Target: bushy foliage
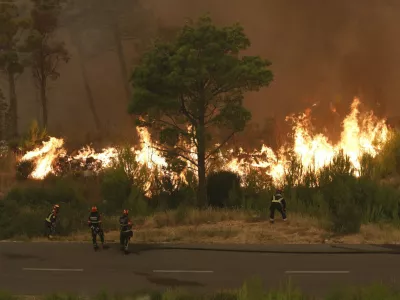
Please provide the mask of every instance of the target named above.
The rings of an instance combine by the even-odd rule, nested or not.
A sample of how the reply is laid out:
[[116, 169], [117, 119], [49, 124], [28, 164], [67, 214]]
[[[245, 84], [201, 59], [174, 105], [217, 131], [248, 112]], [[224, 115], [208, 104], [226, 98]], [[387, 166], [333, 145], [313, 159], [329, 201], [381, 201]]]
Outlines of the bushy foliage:
[[240, 181], [240, 177], [235, 173], [227, 171], [221, 171], [219, 172], [211, 173], [207, 178], [207, 183], [208, 205], [215, 207], [237, 207], [241, 206], [242, 202]]
[[58, 227], [58, 234], [67, 235], [77, 230], [81, 229], [85, 222], [85, 216], [88, 210], [81, 192], [71, 181], [63, 179], [58, 179], [49, 184], [45, 182], [34, 183], [24, 186], [13, 188], [0, 202], [0, 228], [3, 228], [0, 232], [0, 239], [9, 238], [15, 236], [23, 236], [32, 237], [44, 235], [44, 220], [54, 204], [60, 204], [62, 217]]
[[[67, 294], [55, 293], [43, 296], [42, 299], [47, 300], [78, 300], [82, 299], [93, 300], [116, 300], [128, 298], [133, 299], [166, 300], [268, 300], [277, 300], [281, 299], [292, 300], [310, 300], [315, 298], [304, 293], [289, 280], [282, 285], [277, 289], [265, 289], [262, 280], [254, 278], [244, 282], [244, 284], [238, 289], [226, 290], [209, 293], [192, 293], [182, 288], [170, 288], [164, 291], [148, 290], [141, 290], [126, 294], [113, 294], [103, 291], [91, 297], [83, 297], [76, 294]], [[321, 296], [317, 299], [326, 300], [348, 300], [352, 299], [365, 300], [392, 300], [399, 299], [400, 295], [399, 291], [393, 286], [379, 283], [365, 286], [358, 286], [354, 287], [346, 286], [337, 288], [332, 292], [327, 292], [325, 296]], [[22, 300], [23, 296], [19, 297], [5, 292], [0, 292], [0, 300]]]
[[110, 169], [104, 171], [102, 178], [101, 193], [104, 203], [104, 208], [108, 211], [116, 211], [117, 209], [121, 210], [124, 202], [125, 202], [130, 194], [131, 190], [132, 182], [126, 174], [126, 172], [121, 168]]
[[18, 300], [18, 297], [11, 294], [11, 293], [0, 291], [0, 300]]
[[185, 179], [180, 178], [175, 180], [167, 176], [161, 177], [160, 182], [158, 186], [158, 190], [156, 191], [153, 190], [153, 195], [149, 201], [152, 207], [158, 210], [175, 209], [179, 207], [180, 205], [193, 206], [195, 205], [196, 195], [196, 189], [197, 185], [196, 183], [194, 174], [191, 172], [187, 172], [185, 178]]
[[21, 147], [26, 150], [30, 150], [36, 147], [40, 143], [48, 137], [48, 136], [47, 132], [45, 128], [41, 128], [37, 120], [33, 120], [29, 128], [28, 132], [24, 134], [19, 142], [20, 147]]
[[123, 208], [129, 210], [133, 216], [144, 216], [148, 215], [149, 211], [148, 203], [141, 190], [134, 186], [132, 186], [129, 197], [127, 199], [123, 204]]
[[49, 207], [57, 203], [60, 204], [67, 204], [77, 208], [82, 206], [84, 200], [81, 193], [71, 180], [62, 179], [58, 179], [47, 185], [45, 182], [33, 182], [24, 186], [12, 188], [3, 200], [6, 202], [13, 202], [20, 206], [28, 206], [38, 208], [45, 207]]
[[373, 165], [375, 178], [384, 178], [389, 176], [400, 175], [400, 133], [396, 131], [392, 131], [394, 132], [390, 132], [389, 139], [385, 144], [380, 152], [376, 157]]
[[[128, 147], [118, 149], [118, 156], [112, 161], [111, 166], [103, 171], [102, 177], [101, 192], [104, 204], [104, 209], [109, 212], [114, 212], [122, 210], [127, 203], [131, 206], [136, 204], [132, 202], [136, 199], [142, 198], [143, 196], [149, 173], [146, 168], [140, 166], [136, 159], [135, 153]], [[141, 197], [131, 196], [135, 194], [139, 195]]]
[[[321, 217], [328, 217], [331, 222], [332, 230], [338, 233], [351, 233], [358, 232], [362, 222], [379, 222], [384, 221], [397, 222], [399, 219], [399, 214], [400, 192], [393, 187], [383, 183], [378, 180], [378, 162], [383, 158], [380, 156], [374, 157], [366, 155], [361, 160], [361, 169], [360, 176], [356, 176], [355, 168], [353, 168], [349, 158], [342, 153], [338, 153], [333, 159], [331, 163], [318, 171], [312, 170], [294, 172], [288, 176], [290, 180], [287, 180], [286, 196], [290, 199], [289, 204], [292, 209], [307, 213]], [[297, 165], [293, 169], [301, 169]], [[295, 160], [292, 164], [299, 164]]]

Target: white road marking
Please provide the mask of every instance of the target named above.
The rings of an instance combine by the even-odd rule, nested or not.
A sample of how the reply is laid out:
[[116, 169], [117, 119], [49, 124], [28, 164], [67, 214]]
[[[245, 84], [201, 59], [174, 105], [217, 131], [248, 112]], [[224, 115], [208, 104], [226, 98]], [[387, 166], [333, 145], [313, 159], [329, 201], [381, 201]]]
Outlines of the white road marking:
[[350, 273], [350, 271], [285, 271], [286, 274], [346, 274]]
[[153, 270], [153, 273], [214, 273], [214, 271], [208, 270]]
[[57, 271], [74, 272], [83, 272], [83, 269], [62, 269], [46, 268], [23, 268], [24, 271]]

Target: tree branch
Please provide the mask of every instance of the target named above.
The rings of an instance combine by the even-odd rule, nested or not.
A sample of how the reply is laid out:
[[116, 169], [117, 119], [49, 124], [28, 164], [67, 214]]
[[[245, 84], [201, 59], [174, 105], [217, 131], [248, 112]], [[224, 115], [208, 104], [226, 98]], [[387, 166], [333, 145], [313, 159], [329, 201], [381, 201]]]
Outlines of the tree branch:
[[234, 131], [221, 143], [220, 144], [220, 145], [213, 150], [206, 156], [206, 160], [212, 156], [220, 150], [234, 135], [235, 133]]
[[53, 63], [53, 67], [51, 69], [49, 73], [50, 75], [55, 73], [55, 69], [56, 70], [58, 66], [59, 60], [60, 59], [58, 55], [56, 55], [55, 62]]
[[[178, 130], [184, 135], [186, 135], [188, 133], [187, 130], [180, 128], [179, 125], [177, 125], [174, 121], [174, 124], [172, 124], [166, 121], [159, 119], [157, 119], [156, 122], [161, 122], [159, 123], [166, 124], [168, 126], [170, 126], [177, 129]], [[171, 120], [172, 121], [173, 121], [172, 117]], [[197, 145], [196, 141], [195, 144], [196, 145]], [[171, 116], [166, 115], [169, 117]]]
[[[172, 116], [167, 113], [164, 114], [170, 119], [173, 124], [169, 124], [179, 130], [184, 131], [182, 132], [187, 132], [179, 126], [175, 121]], [[166, 123], [168, 123], [167, 121]]]
[[213, 116], [217, 108], [218, 107], [214, 104], [213, 103], [213, 108], [209, 114], [207, 115], [205, 115], [205, 119], [207, 119], [212, 116]]
[[181, 110], [185, 116], [189, 119], [192, 124], [197, 126], [197, 123], [194, 117], [189, 112], [186, 108], [185, 103], [184, 97], [183, 96], [179, 97], [181, 98]]
[[[176, 152], [176, 155], [190, 162], [196, 166], [198, 166], [197, 162], [196, 162], [192, 159], [180, 153]], [[170, 152], [170, 150], [157, 147], [158, 146], [151, 146], [155, 149], [161, 152], [168, 153], [166, 152]]]

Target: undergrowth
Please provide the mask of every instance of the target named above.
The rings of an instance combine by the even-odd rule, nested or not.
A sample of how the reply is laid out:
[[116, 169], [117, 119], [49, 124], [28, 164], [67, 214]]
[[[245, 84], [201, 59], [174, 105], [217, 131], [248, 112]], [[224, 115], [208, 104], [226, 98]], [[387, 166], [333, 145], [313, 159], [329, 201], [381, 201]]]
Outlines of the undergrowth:
[[[169, 289], [163, 292], [151, 290], [141, 290], [133, 292], [129, 294], [114, 294], [103, 291], [92, 297], [85, 296], [85, 297], [75, 294], [64, 294], [58, 293], [34, 297], [35, 299], [46, 300], [111, 300], [126, 299], [139, 300], [137, 299], [164, 300], [313, 300], [317, 298], [309, 296], [296, 287], [289, 281], [280, 288], [266, 291], [261, 280], [256, 277], [245, 282], [240, 289], [232, 290], [223, 290], [212, 293], [200, 294], [198, 293], [194, 294], [179, 288]], [[342, 288], [332, 292], [328, 292], [327, 295], [317, 299], [324, 300], [350, 300], [354, 299], [361, 300], [396, 300], [400, 299], [400, 292], [391, 286], [379, 283], [361, 287], [352, 287]], [[4, 292], [0, 292], [0, 300], [21, 300], [29, 297], [15, 296], [9, 293]]]

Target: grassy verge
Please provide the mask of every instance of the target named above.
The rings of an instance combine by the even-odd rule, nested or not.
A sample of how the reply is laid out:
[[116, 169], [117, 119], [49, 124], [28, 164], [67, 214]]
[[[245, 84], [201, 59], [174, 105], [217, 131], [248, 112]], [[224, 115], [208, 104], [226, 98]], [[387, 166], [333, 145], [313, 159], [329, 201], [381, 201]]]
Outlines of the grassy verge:
[[[268, 299], [281, 300], [311, 300], [316, 298], [307, 296], [298, 289], [292, 287], [290, 283], [286, 284], [283, 288], [267, 291], [264, 289], [260, 280], [255, 279], [245, 282], [241, 288], [236, 290], [228, 290], [216, 292], [212, 294], [194, 295], [181, 289], [171, 289], [163, 292], [151, 291], [144, 291], [136, 292], [126, 295], [119, 294], [115, 295], [103, 292], [93, 297], [84, 297], [76, 295], [71, 295], [57, 294], [38, 296], [15, 296], [4, 292], [0, 292], [0, 300], [81, 300], [126, 300], [130, 299], [135, 300], [158, 300], [160, 299], [167, 300], [259, 300]], [[346, 288], [334, 291], [319, 300], [343, 300], [347, 299], [368, 300], [393, 300], [400, 299], [400, 293], [391, 287], [380, 284], [376, 284], [364, 287], [358, 287]]]
[[[394, 225], [384, 224], [370, 224], [362, 225], [360, 233], [340, 236], [333, 234], [327, 230], [324, 221], [298, 213], [290, 214], [288, 222], [284, 222], [277, 218], [275, 224], [270, 224], [266, 216], [238, 210], [216, 209], [202, 210], [192, 209], [182, 210], [178, 209], [164, 212], [160, 212], [148, 217], [135, 219], [135, 233], [132, 242], [145, 243], [221, 243], [244, 244], [278, 244], [282, 243], [291, 244], [343, 243], [354, 244], [383, 243], [393, 243], [400, 240], [400, 228]], [[107, 241], [116, 241], [120, 238], [117, 226], [118, 222], [117, 217], [104, 217], [106, 236]], [[81, 230], [70, 235], [56, 238], [63, 241], [90, 241], [90, 235], [88, 230]], [[41, 237], [30, 239], [34, 241], [46, 241], [47, 239]], [[26, 237], [20, 236], [12, 240], [30, 240]]]

